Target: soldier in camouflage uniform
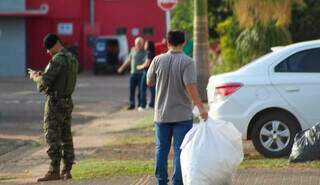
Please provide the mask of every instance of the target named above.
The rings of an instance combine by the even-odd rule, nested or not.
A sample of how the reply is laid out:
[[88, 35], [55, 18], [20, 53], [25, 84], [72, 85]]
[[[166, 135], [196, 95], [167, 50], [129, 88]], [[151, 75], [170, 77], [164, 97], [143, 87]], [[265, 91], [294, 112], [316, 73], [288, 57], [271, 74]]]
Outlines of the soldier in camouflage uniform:
[[[58, 36], [54, 34], [48, 34], [44, 39], [44, 46], [52, 57], [43, 73], [31, 70], [29, 70], [30, 79], [32, 79], [37, 85], [38, 90], [45, 93], [46, 97], [44, 113], [44, 129], [46, 141], [49, 146], [47, 153], [51, 161], [48, 173], [43, 177], [38, 179], [38, 181], [45, 181], [63, 179], [71, 179], [71, 169], [74, 162], [74, 152], [73, 141], [71, 131], [71, 115], [73, 108], [73, 103], [71, 97], [75, 87], [78, 68], [78, 63], [76, 58], [64, 48]], [[63, 167], [60, 175], [60, 162], [63, 158]]]

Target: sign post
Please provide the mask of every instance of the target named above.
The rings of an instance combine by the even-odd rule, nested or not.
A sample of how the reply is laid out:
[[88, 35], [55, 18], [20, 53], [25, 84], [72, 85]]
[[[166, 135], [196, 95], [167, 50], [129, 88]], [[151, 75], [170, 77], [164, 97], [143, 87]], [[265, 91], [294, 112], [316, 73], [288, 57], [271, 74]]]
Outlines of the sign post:
[[169, 11], [164, 12], [166, 13], [166, 32], [168, 33], [171, 29], [171, 23], [170, 16], [171, 12]]
[[170, 11], [175, 8], [177, 4], [177, 0], [158, 0], [157, 3], [160, 8], [164, 11], [165, 11], [166, 15], [166, 31], [169, 32], [171, 28], [170, 25], [171, 25], [170, 16]]

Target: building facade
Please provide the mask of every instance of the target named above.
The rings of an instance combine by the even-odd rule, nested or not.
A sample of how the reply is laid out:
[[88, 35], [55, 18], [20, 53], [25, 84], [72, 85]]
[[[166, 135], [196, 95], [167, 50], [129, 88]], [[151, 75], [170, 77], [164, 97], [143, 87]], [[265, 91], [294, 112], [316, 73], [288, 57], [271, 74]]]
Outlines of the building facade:
[[21, 12], [25, 10], [25, 4], [23, 0], [0, 0], [0, 12], [3, 12], [3, 16], [0, 16], [0, 72], [1, 76], [20, 76], [25, 74], [26, 58], [26, 51], [25, 42], [26, 38], [25, 25], [26, 24], [25, 19], [18, 16], [5, 15], [5, 13], [16, 12]]
[[66, 47], [73, 48], [76, 52], [78, 56], [80, 64], [87, 70], [91, 70], [93, 63], [93, 52], [90, 43], [92, 38], [96, 36], [103, 36], [123, 34], [127, 36], [129, 47], [133, 46], [134, 38], [140, 36], [148, 40], [159, 41], [165, 36], [165, 14], [157, 5], [157, 0], [0, 0], [0, 76], [24, 76], [26, 73], [26, 68], [39, 69], [43, 69], [50, 58], [43, 47], [42, 40], [45, 35], [50, 32], [57, 33], [65, 43]]

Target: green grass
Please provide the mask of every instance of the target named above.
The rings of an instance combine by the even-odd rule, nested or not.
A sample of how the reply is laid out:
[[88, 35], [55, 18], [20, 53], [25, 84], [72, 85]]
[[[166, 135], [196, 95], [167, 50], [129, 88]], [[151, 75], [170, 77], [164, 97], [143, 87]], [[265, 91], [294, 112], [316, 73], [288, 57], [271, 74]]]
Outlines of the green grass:
[[[84, 179], [88, 179], [107, 176], [132, 176], [137, 175], [148, 174], [152, 175], [154, 172], [154, 160], [111, 160], [95, 159], [92, 160], [87, 160], [81, 161], [74, 166], [72, 172], [73, 178], [77, 180]], [[172, 170], [172, 161], [168, 161], [169, 169], [170, 173]]]
[[254, 169], [252, 168], [261, 169], [293, 169], [291, 168], [298, 169], [319, 169], [320, 167], [320, 161], [316, 161], [304, 163], [289, 163], [287, 158], [265, 158], [261, 156], [257, 156], [251, 157], [245, 156], [245, 157], [239, 168], [242, 169]]
[[146, 174], [152, 174], [154, 170], [154, 162], [150, 160], [145, 161], [143, 160], [114, 160], [110, 161], [106, 160], [87, 160], [79, 162], [77, 165], [74, 166], [72, 172], [74, 179], [83, 179], [100, 177], [107, 176], [126, 176]]
[[149, 115], [141, 121], [137, 123], [135, 127], [133, 128], [135, 129], [144, 130], [151, 131], [154, 127], [153, 114], [151, 115]]
[[[75, 165], [72, 172], [74, 179], [88, 179], [107, 176], [132, 176], [137, 175], [148, 174], [152, 175], [154, 172], [154, 160], [112, 160], [94, 159], [92, 160], [87, 160], [81, 161]], [[246, 157], [238, 169], [293, 169], [320, 169], [320, 162], [313, 162], [293, 164], [289, 163], [287, 159], [283, 158], [277, 159], [270, 159], [259, 157], [254, 159]], [[169, 161], [169, 170], [172, 171], [172, 161]]]
[[[147, 116], [143, 119], [136, 123], [134, 127], [125, 134], [121, 136], [120, 136], [113, 142], [106, 145], [108, 147], [114, 147], [131, 145], [144, 144], [154, 144], [155, 142], [153, 134], [151, 136], [150, 134], [152, 131], [154, 127], [153, 116], [153, 114]], [[139, 131], [138, 132], [138, 133], [135, 132]]]
[[43, 146], [45, 145], [45, 141], [42, 139], [36, 139], [38, 140], [34, 140], [32, 143], [33, 148], [34, 147], [38, 147]]
[[147, 144], [155, 144], [154, 137], [148, 136], [126, 136], [128, 137], [123, 137], [119, 138], [115, 141], [107, 145], [107, 147], [113, 147], [126, 146], [130, 145]]
[[12, 179], [16, 179], [14, 177], [4, 176], [0, 176], [0, 181], [11, 180]]

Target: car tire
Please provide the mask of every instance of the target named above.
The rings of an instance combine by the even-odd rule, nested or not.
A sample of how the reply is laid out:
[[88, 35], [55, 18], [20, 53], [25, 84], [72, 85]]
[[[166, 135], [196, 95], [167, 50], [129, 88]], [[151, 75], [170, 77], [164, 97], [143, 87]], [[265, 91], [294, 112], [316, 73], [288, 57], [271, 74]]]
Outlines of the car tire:
[[279, 111], [280, 112], [270, 112], [265, 114], [261, 116], [253, 123], [254, 125], [251, 134], [251, 138], [254, 146], [259, 153], [266, 157], [274, 158], [287, 156], [291, 153], [291, 149], [293, 144], [295, 135], [300, 129], [298, 121], [294, 117], [287, 113]]

